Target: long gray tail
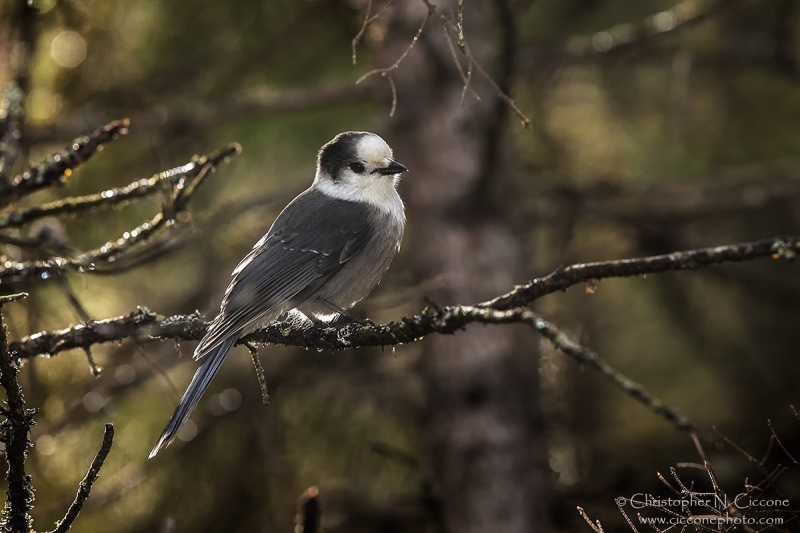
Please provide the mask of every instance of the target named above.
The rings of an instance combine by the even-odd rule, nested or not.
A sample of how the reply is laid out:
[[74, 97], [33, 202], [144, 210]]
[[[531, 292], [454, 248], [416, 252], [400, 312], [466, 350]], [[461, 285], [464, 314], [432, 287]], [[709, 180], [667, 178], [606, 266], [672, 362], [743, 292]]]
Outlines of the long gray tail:
[[213, 352], [207, 355], [201, 365], [194, 374], [192, 380], [157, 442], [148, 457], [153, 458], [160, 450], [168, 446], [172, 441], [181, 427], [186, 422], [205, 391], [221, 366], [227, 355], [237, 340], [238, 336], [234, 335], [227, 339]]

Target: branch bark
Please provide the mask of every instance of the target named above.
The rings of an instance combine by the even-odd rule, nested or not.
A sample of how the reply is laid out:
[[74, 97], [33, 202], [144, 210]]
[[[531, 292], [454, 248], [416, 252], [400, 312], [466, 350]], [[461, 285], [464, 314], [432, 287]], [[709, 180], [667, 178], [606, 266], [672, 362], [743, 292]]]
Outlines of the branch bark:
[[[177, 214], [187, 209], [189, 201], [211, 171], [232, 155], [240, 153], [241, 147], [234, 142], [207, 156], [203, 156], [179, 169], [183, 174], [171, 190], [171, 205], [166, 206], [150, 220], [127, 232], [120, 238], [115, 241], [73, 257], [52, 257], [43, 261], [16, 262], [9, 260], [0, 265], [0, 285], [14, 283], [33, 278], [46, 279], [58, 274], [75, 271], [107, 273], [116, 269], [116, 261], [126, 254], [139, 251], [156, 236], [175, 225]], [[74, 210], [83, 210], [89, 204], [95, 207], [99, 204], [92, 198], [75, 206]], [[105, 198], [107, 205], [112, 205], [117, 202], [113, 197]]]
[[50, 533], [67, 533], [71, 528], [73, 522], [77, 518], [90, 494], [93, 485], [99, 476], [99, 472], [113, 444], [114, 430], [114, 425], [111, 423], [106, 423], [104, 427], [104, 433], [102, 445], [91, 464], [87, 474], [81, 482], [75, 499], [69, 508], [63, 519], [58, 522], [56, 528]]
[[[17, 533], [27, 533], [32, 528], [32, 521], [29, 514], [34, 498], [34, 492], [25, 468], [28, 450], [33, 444], [27, 439], [36, 409], [26, 409], [22, 390], [17, 380], [19, 369], [19, 356], [10, 349], [7, 340], [7, 328], [0, 312], [0, 384], [7, 394], [4, 405], [0, 411], [5, 418], [0, 424], [0, 441], [5, 444], [5, 457], [8, 465], [7, 478], [8, 485], [6, 491], [7, 499], [0, 522], [0, 529]], [[0, 311], [3, 303], [23, 297], [22, 295], [13, 295], [0, 301]]]
[[0, 207], [5, 206], [27, 195], [65, 180], [71, 175], [73, 169], [86, 161], [98, 151], [105, 144], [117, 139], [128, 132], [129, 119], [125, 119], [112, 122], [102, 128], [96, 130], [87, 136], [80, 137], [74, 140], [63, 150], [51, 155], [44, 161], [17, 176], [9, 183], [0, 183]]

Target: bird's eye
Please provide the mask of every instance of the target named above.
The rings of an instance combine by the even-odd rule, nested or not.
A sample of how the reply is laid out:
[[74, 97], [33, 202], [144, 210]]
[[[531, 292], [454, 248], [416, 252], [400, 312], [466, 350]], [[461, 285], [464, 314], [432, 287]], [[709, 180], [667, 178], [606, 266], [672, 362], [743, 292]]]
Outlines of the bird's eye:
[[358, 162], [354, 162], [349, 165], [350, 169], [354, 172], [359, 174], [364, 172], [365, 171], [365, 167], [362, 163]]

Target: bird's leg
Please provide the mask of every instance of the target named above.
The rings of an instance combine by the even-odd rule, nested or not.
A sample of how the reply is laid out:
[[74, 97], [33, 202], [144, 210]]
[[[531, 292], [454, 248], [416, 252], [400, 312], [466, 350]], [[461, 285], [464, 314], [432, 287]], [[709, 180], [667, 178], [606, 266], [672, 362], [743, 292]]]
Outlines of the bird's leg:
[[369, 319], [362, 319], [352, 314], [338, 306], [322, 298], [316, 297], [315, 302], [346, 318], [352, 323], [356, 323], [363, 326], [376, 326], [375, 322]]

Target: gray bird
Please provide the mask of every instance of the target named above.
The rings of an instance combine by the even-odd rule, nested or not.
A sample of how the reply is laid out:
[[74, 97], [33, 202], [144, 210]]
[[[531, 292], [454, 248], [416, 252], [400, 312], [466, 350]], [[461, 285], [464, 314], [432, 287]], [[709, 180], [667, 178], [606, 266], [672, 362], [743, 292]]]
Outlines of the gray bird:
[[170, 443], [196, 406], [237, 339], [271, 323], [287, 312], [304, 320], [331, 321], [363, 299], [380, 281], [400, 246], [405, 224], [404, 205], [396, 189], [401, 175], [407, 168], [393, 160], [392, 150], [380, 136], [366, 132], [348, 132], [339, 134], [318, 152], [316, 175], [312, 185], [286, 206], [268, 231], [234, 270], [220, 307], [220, 311], [194, 352], [194, 358], [203, 361], [150, 454], [150, 459]]

